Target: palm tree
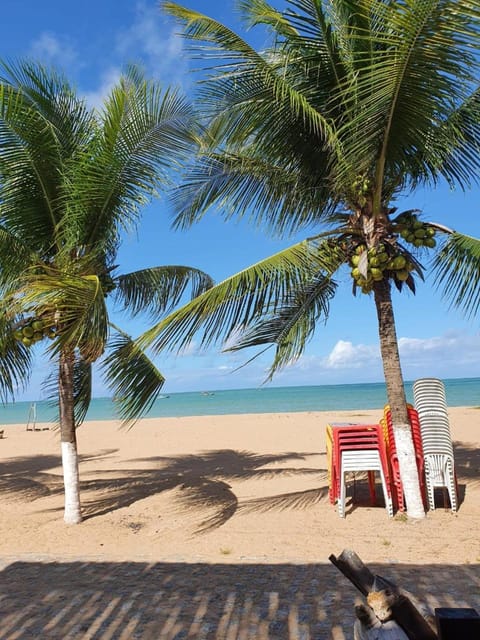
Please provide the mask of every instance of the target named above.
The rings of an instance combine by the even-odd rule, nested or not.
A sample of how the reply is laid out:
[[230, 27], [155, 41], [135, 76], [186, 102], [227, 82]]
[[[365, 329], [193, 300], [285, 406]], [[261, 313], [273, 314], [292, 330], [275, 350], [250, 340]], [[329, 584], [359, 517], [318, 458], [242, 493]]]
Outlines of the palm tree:
[[424, 279], [423, 261], [441, 238], [436, 266], [438, 275], [461, 306], [474, 293], [471, 311], [479, 307], [479, 242], [438, 224], [420, 220], [419, 211], [397, 212], [395, 203], [402, 194], [442, 181], [464, 189], [479, 177], [480, 117], [478, 78], [479, 4], [468, 0], [385, 1], [381, 0], [286, 0], [286, 9], [280, 12], [263, 0], [242, 0], [237, 3], [247, 26], [263, 25], [270, 32], [270, 46], [260, 52], [218, 21], [168, 1], [162, 7], [184, 24], [184, 34], [209, 65], [203, 74], [199, 99], [206, 123], [200, 152], [188, 170], [182, 187], [175, 192], [176, 226], [185, 228], [199, 220], [211, 206], [217, 206], [227, 218], [244, 217], [278, 235], [314, 229], [308, 238], [222, 282], [163, 321], [145, 335], [141, 344], [153, 344], [156, 349], [181, 348], [200, 330], [203, 345], [222, 340], [226, 349], [275, 344], [275, 354], [270, 374], [300, 356], [319, 321], [326, 318], [342, 271], [350, 267], [354, 294], [372, 296], [376, 307], [382, 359], [408, 513], [412, 517], [424, 517], [410, 430], [392, 306], [391, 287], [415, 291], [416, 278]]
[[92, 364], [102, 357], [101, 368], [124, 423], [131, 424], [152, 405], [165, 380], [143, 350], [125, 333], [109, 320], [108, 297], [135, 315], [146, 310], [158, 316], [176, 306], [189, 287], [195, 297], [213, 283], [201, 270], [183, 266], [151, 267], [123, 275], [117, 272], [116, 258], [123, 231], [136, 228], [142, 206], [171, 180], [171, 171], [192, 147], [194, 126], [192, 110], [175, 90], [162, 91], [158, 84], [145, 80], [139, 71], [130, 68], [111, 91], [100, 112], [89, 110], [62, 75], [29, 61], [16, 65], [3, 65], [0, 83], [0, 389], [3, 401], [12, 397], [19, 386], [27, 384], [32, 365], [31, 349], [35, 343], [46, 340], [55, 373], [46, 381], [47, 392], [57, 398], [65, 489], [64, 521], [71, 524], [81, 522], [76, 436], [76, 427], [82, 423], [91, 400]]

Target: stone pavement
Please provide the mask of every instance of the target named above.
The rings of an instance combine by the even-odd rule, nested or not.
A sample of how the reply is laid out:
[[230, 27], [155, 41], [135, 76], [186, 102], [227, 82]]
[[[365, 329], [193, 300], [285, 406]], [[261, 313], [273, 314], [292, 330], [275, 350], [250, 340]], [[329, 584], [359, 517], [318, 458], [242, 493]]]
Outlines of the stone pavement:
[[[273, 564], [252, 562], [248, 564], [211, 564], [200, 562], [115, 562], [67, 559], [54, 562], [45, 557], [0, 558], [0, 640], [48, 639], [111, 640], [321, 640], [351, 640], [353, 636], [353, 604], [360, 594], [332, 564]], [[393, 564], [367, 564], [371, 571], [397, 582], [431, 607], [472, 607], [480, 611], [480, 565], [405, 565]]]

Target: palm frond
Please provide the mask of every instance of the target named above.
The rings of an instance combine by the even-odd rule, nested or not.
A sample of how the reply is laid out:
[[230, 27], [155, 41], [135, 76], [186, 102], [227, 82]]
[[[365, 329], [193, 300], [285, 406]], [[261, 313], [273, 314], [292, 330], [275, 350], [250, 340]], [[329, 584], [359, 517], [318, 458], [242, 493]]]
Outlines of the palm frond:
[[281, 307], [274, 313], [265, 315], [259, 320], [240, 332], [240, 336], [224, 350], [235, 351], [249, 347], [256, 347], [267, 344], [276, 344], [275, 356], [269, 370], [267, 381], [271, 379], [278, 370], [295, 361], [301, 356], [314, 333], [318, 322], [322, 320], [326, 322], [328, 318], [330, 303], [335, 294], [337, 286], [332, 279], [321, 274], [310, 282], [301, 285], [295, 290], [289, 292], [284, 300], [280, 301]]
[[76, 276], [52, 272], [50, 273], [26, 273], [20, 291], [22, 308], [34, 315], [42, 316], [49, 325], [55, 329], [58, 337], [49, 349], [55, 353], [67, 346], [80, 348], [83, 359], [91, 363], [103, 353], [108, 331], [108, 317], [104, 294], [98, 277], [94, 275]]
[[444, 245], [435, 258], [433, 265], [436, 286], [443, 289], [443, 297], [450, 301], [453, 306], [462, 310], [470, 317], [476, 315], [480, 306], [480, 240], [469, 236], [454, 232], [448, 238]]
[[131, 426], [150, 409], [157, 397], [164, 383], [165, 379], [145, 353], [133, 339], [112, 324], [115, 333], [109, 341], [107, 354], [102, 362], [101, 367], [107, 384], [113, 395], [113, 400], [124, 425]]
[[[92, 365], [84, 361], [79, 351], [75, 350], [75, 356], [73, 374], [73, 392], [74, 414], [75, 427], [78, 428], [84, 421], [90, 405], [92, 390]], [[59, 408], [59, 376], [58, 371], [59, 361], [58, 354], [54, 354], [50, 361], [50, 369], [48, 374], [42, 385], [43, 396], [50, 406], [57, 410], [53, 419], [58, 429], [60, 425]]]
[[[207, 59], [213, 56], [218, 60], [226, 60], [219, 68], [221, 72], [215, 77], [210, 77], [207, 90], [203, 97], [209, 96], [208, 104], [212, 105], [216, 112], [225, 108], [225, 99], [236, 94], [226, 91], [225, 81], [230, 87], [244, 83], [261, 87], [261, 91], [269, 93], [274, 104], [277, 118], [281, 122], [283, 114], [291, 113], [299, 121], [303, 121], [308, 132], [321, 138], [327, 144], [336, 148], [338, 143], [335, 132], [327, 118], [312, 106], [306, 96], [287, 81], [282, 69], [278, 69], [276, 63], [270, 64], [268, 58], [260, 54], [235, 33], [217, 21], [202, 14], [182, 7], [172, 2], [166, 1], [160, 3], [163, 9], [181, 21], [185, 25], [184, 34], [191, 40], [206, 43], [199, 48], [203, 59]], [[235, 135], [234, 129], [230, 127], [230, 131]]]
[[46, 251], [55, 241], [55, 230], [65, 211], [62, 206], [63, 174], [62, 169], [75, 150], [87, 140], [91, 131], [92, 119], [83, 102], [76, 97], [71, 87], [63, 76], [34, 63], [23, 62], [16, 65], [0, 65], [0, 94], [0, 184], [1, 218], [11, 231], [29, 243], [32, 248], [41, 248]]
[[33, 360], [32, 359], [31, 350], [14, 337], [14, 331], [16, 324], [16, 318], [8, 313], [8, 311], [3, 304], [0, 307], [0, 401], [5, 403], [10, 400], [14, 400], [17, 391], [26, 388], [32, 369]]
[[[0, 273], [0, 289], [7, 286], [12, 286], [19, 272], [20, 271], [38, 262], [38, 254], [32, 250], [31, 246], [26, 243], [4, 226], [0, 225], [0, 260], [1, 264]], [[0, 219], [2, 210], [0, 204]]]
[[291, 291], [310, 281], [313, 276], [322, 272], [333, 274], [338, 265], [338, 260], [333, 251], [329, 254], [318, 250], [318, 241], [312, 240], [296, 244], [232, 276], [210, 289], [168, 316], [155, 326], [143, 334], [139, 339], [140, 344], [153, 346], [155, 350], [181, 350], [189, 344], [197, 333], [201, 331], [201, 347], [206, 347], [218, 340], [225, 340], [240, 328], [248, 325], [255, 319], [266, 313], [276, 313]]
[[[292, 233], [327, 218], [335, 209], [337, 202], [332, 198], [327, 181], [319, 181], [302, 167], [286, 167], [261, 156], [255, 156], [255, 149], [249, 149], [241, 153], [205, 154], [186, 172], [184, 182], [173, 192], [172, 203], [177, 213], [173, 227], [185, 229], [201, 218], [209, 208], [215, 205], [226, 219], [248, 217], [255, 225], [264, 227], [279, 236]], [[320, 167], [322, 161], [321, 157], [317, 159]]]
[[137, 225], [139, 208], [157, 194], [158, 189], [170, 183], [172, 173], [187, 153], [191, 151], [196, 138], [196, 126], [193, 110], [184, 97], [172, 88], [163, 92], [157, 83], [144, 80], [137, 72], [130, 72], [112, 91], [104, 106], [96, 135], [71, 167], [69, 201], [72, 208], [69, 217], [70, 232], [78, 236], [77, 243], [90, 247], [101, 244], [112, 254], [116, 250], [121, 229], [130, 231]]
[[[342, 87], [343, 103], [351, 116], [340, 133], [345, 154], [350, 157], [350, 166], [356, 162], [360, 172], [375, 166], [375, 177], [378, 188], [377, 197], [389, 198], [392, 194], [379, 192], [386, 177], [396, 176], [403, 185], [415, 186], [422, 183], [435, 183], [439, 173], [439, 147], [433, 142], [436, 132], [458, 107], [469, 100], [472, 90], [478, 86], [478, 60], [474, 52], [478, 44], [478, 31], [480, 24], [480, 10], [470, 0], [439, 3], [435, 0], [428, 0], [420, 3], [366, 3], [376, 15], [369, 32], [364, 34], [365, 50], [356, 56], [360, 67], [358, 74]], [[445, 164], [441, 171], [453, 181], [462, 184], [462, 177], [455, 170], [448, 176], [448, 169]], [[448, 149], [455, 145], [457, 136], [453, 136], [449, 142]], [[474, 166], [470, 172], [471, 177], [476, 171]]]
[[78, 353], [74, 365], [74, 387], [73, 391], [74, 403], [74, 410], [75, 424], [77, 427], [82, 424], [85, 419], [87, 413], [90, 405], [92, 394], [92, 364], [84, 360]]
[[114, 278], [117, 288], [114, 293], [114, 297], [124, 305], [124, 310], [134, 315], [148, 310], [151, 315], [157, 318], [162, 314], [170, 311], [179, 303], [188, 287], [191, 286], [191, 298], [196, 297], [213, 286], [213, 282], [209, 275], [202, 271], [184, 266], [162, 266], [137, 271]]

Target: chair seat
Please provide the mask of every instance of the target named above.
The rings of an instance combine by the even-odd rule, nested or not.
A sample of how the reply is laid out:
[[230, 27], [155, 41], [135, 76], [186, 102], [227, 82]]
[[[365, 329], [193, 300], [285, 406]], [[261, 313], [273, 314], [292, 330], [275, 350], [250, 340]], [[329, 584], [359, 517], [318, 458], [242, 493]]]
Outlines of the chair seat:
[[341, 517], [345, 517], [346, 485], [346, 474], [350, 472], [364, 471], [373, 472], [378, 471], [380, 475], [386, 509], [391, 518], [393, 515], [393, 506], [390, 492], [385, 473], [385, 466], [379, 450], [343, 450], [340, 455], [340, 494], [338, 498], [338, 512]]

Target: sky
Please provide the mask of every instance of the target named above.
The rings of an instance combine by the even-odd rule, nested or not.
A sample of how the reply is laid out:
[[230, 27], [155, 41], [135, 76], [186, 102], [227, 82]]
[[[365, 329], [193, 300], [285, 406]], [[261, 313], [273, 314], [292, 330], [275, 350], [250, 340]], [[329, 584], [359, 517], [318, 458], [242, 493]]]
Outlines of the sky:
[[[194, 95], [195, 79], [192, 69], [199, 62], [191, 63], [177, 25], [161, 12], [155, 0], [83, 0], [79, 2], [60, 0], [2, 0], [2, 38], [0, 44], [0, 59], [11, 60], [27, 57], [60, 68], [92, 106], [99, 105], [127, 63], [141, 63], [149, 76], [180, 87], [189, 96]], [[218, 281], [303, 238], [304, 234], [285, 239], [274, 239], [245, 223], [223, 222], [219, 212], [213, 212], [188, 231], [171, 231], [172, 211], [164, 194], [144, 209], [141, 224], [136, 234], [125, 238], [119, 253], [120, 271], [127, 272], [155, 265], [184, 264], [202, 269]], [[450, 308], [428, 277], [426, 283], [418, 285], [417, 295], [394, 292], [393, 297], [402, 366], [406, 381], [428, 376], [451, 378], [480, 376], [480, 335], [478, 318], [465, 318], [460, 311]], [[352, 296], [350, 279], [345, 272], [326, 324], [321, 324], [300, 360], [278, 373], [270, 384], [274, 386], [332, 384], [383, 381], [383, 374], [379, 348], [375, 307], [371, 296]], [[264, 382], [271, 356], [267, 354], [243, 368], [247, 353], [221, 353], [217, 347], [201, 353], [196, 342], [182, 355], [157, 356], [154, 361], [167, 379], [163, 391], [172, 392], [258, 387]], [[414, 208], [422, 210], [424, 220], [438, 222], [477, 238], [480, 234], [480, 201], [478, 187], [466, 194], [441, 185], [434, 191], [420, 191], [398, 201], [399, 210]], [[244, 31], [231, 0], [184, 0], [184, 5], [210, 15], [238, 31], [258, 47], [262, 46], [261, 38]], [[29, 388], [17, 395], [18, 400], [35, 400], [42, 398], [41, 383], [48, 371], [45, 361], [39, 353], [34, 374]], [[147, 327], [149, 323], [115, 316], [115, 321], [134, 336]], [[97, 374], [94, 385], [94, 396], [106, 396], [106, 390]], [[278, 7], [284, 3], [272, 1]]]

